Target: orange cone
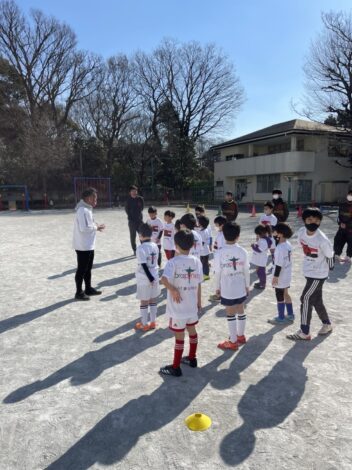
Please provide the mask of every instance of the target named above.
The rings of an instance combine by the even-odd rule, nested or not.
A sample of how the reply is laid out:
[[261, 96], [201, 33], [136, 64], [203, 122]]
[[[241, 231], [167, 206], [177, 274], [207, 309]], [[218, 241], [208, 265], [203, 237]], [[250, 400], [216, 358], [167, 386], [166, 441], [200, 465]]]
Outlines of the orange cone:
[[255, 217], [257, 216], [256, 211], [255, 205], [253, 203], [250, 217]]

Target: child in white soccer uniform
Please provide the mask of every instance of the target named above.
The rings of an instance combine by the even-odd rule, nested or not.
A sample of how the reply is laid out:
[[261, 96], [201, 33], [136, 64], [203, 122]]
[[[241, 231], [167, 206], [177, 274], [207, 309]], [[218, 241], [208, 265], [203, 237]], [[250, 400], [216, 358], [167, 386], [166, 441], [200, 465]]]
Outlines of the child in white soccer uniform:
[[[275, 249], [274, 258], [274, 273], [272, 281], [272, 286], [274, 287], [277, 301], [277, 316], [274, 318], [267, 321], [271, 324], [281, 324], [287, 322], [294, 322], [294, 317], [292, 303], [288, 290], [290, 286], [292, 274], [292, 246], [288, 241], [292, 236], [292, 231], [289, 225], [283, 222], [281, 222], [276, 225], [274, 233], [278, 243]], [[287, 316], [285, 316], [285, 306], [287, 310]]]
[[[141, 245], [137, 246], [136, 255], [138, 263], [136, 272], [137, 288], [137, 293], [136, 297], [140, 300], [140, 307], [141, 321], [135, 325], [135, 329], [146, 331], [156, 328], [156, 318], [157, 310], [156, 299], [160, 293], [160, 289], [157, 262], [158, 256], [158, 248], [156, 244], [151, 241], [152, 229], [150, 225], [146, 223], [140, 225], [139, 234]], [[148, 304], [150, 309], [150, 322], [148, 325]]]
[[210, 280], [209, 273], [209, 257], [210, 253], [211, 235], [209, 224], [209, 218], [205, 216], [199, 216], [198, 220], [199, 228], [199, 233], [201, 237], [202, 241], [202, 246], [200, 259], [202, 263], [203, 269], [203, 280]]
[[256, 242], [251, 245], [253, 251], [252, 252], [251, 262], [256, 268], [257, 273], [259, 282], [255, 283], [254, 287], [258, 289], [265, 289], [266, 285], [266, 267], [268, 256], [268, 251], [272, 245], [271, 235], [269, 237], [269, 230], [271, 234], [270, 226], [259, 225], [255, 227]]
[[244, 334], [246, 321], [246, 316], [244, 312], [244, 304], [249, 292], [250, 280], [248, 252], [237, 244], [240, 233], [240, 226], [234, 222], [228, 222], [223, 227], [223, 231], [226, 242], [225, 246], [214, 259], [215, 263], [215, 272], [217, 284], [217, 292], [221, 297], [221, 304], [225, 306], [227, 317], [229, 332], [229, 339], [218, 344], [218, 347], [222, 349], [237, 350], [239, 346], [245, 343], [246, 339]]
[[[193, 368], [197, 367], [196, 351], [197, 349], [198, 338], [195, 326], [198, 322], [198, 311], [201, 307], [201, 299], [202, 265], [200, 261], [197, 257], [190, 255], [190, 250], [194, 243], [194, 237], [192, 231], [187, 229], [183, 229], [175, 234], [175, 239], [176, 249], [179, 254], [172, 259], [168, 261], [165, 267], [161, 281], [167, 289], [167, 301], [166, 312], [169, 317], [169, 327], [175, 334], [175, 343], [173, 364], [165, 366], [160, 369], [160, 373], [166, 375], [170, 375], [178, 377], [182, 375], [181, 362], [188, 365]], [[182, 358], [184, 347], [185, 328], [189, 335], [189, 352], [188, 356]]]
[[324, 335], [330, 333], [332, 329], [331, 323], [322, 298], [322, 291], [323, 285], [328, 276], [329, 270], [334, 268], [334, 255], [332, 245], [328, 238], [319, 228], [323, 216], [321, 212], [318, 208], [308, 208], [303, 211], [302, 218], [305, 224], [298, 232], [298, 241], [301, 245], [305, 256], [303, 263], [303, 273], [307, 281], [301, 296], [301, 328], [295, 334], [287, 335], [287, 338], [295, 341], [312, 339], [309, 333], [313, 306], [322, 322], [322, 326], [318, 333], [320, 335]]
[[[221, 215], [215, 217], [214, 222], [215, 227], [217, 231], [217, 233], [215, 238], [213, 250], [214, 252], [214, 261], [217, 255], [225, 245], [225, 239], [222, 231], [224, 225], [227, 221], [226, 217]], [[222, 299], [221, 298], [219, 294], [215, 293], [215, 294], [210, 295], [208, 300], [214, 302], [218, 302]]]
[[191, 213], [187, 213], [182, 216], [180, 220], [180, 225], [181, 229], [186, 229], [186, 228], [192, 231], [194, 238], [194, 244], [190, 251], [190, 255], [196, 256], [200, 260], [202, 245], [202, 239], [199, 233], [199, 231], [195, 230], [196, 224], [196, 218]]
[[[274, 205], [271, 201], [267, 201], [264, 205], [264, 214], [261, 215], [259, 219], [259, 224], [264, 225], [270, 225], [272, 229], [273, 231], [276, 225], [277, 225], [278, 221], [277, 217], [273, 214]], [[272, 263], [272, 267], [274, 266], [274, 254], [276, 243], [274, 238], [272, 236], [272, 244], [270, 248], [271, 259]], [[269, 271], [270, 274], [272, 272], [272, 268]]]
[[163, 234], [164, 225], [160, 218], [157, 217], [157, 211], [156, 207], [152, 206], [148, 208], [149, 219], [148, 217], [147, 222], [152, 228], [152, 236], [151, 240], [158, 245], [158, 265], [160, 268], [161, 264], [161, 256], [162, 258], [161, 249], [161, 238]]
[[163, 246], [167, 261], [175, 256], [175, 242], [174, 244], [175, 226], [172, 220], [175, 218], [175, 214], [172, 210], [167, 210], [164, 214], [163, 238]]

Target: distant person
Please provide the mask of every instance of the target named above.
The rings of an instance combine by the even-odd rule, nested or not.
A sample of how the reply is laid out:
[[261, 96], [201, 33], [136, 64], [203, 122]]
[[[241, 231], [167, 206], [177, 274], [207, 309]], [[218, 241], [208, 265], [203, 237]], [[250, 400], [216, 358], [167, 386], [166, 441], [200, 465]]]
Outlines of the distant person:
[[162, 220], [158, 217], [157, 210], [155, 206], [150, 206], [148, 209], [148, 215], [149, 217], [146, 222], [150, 225], [152, 229], [152, 233], [151, 240], [157, 245], [158, 249], [158, 258], [157, 260], [159, 268], [161, 267], [162, 252], [161, 249], [161, 238], [163, 234], [164, 226]]
[[282, 191], [279, 189], [274, 189], [272, 192], [272, 202], [274, 206], [272, 214], [277, 218], [278, 222], [286, 222], [288, 218], [289, 214], [289, 210], [287, 204], [282, 198]]
[[238, 215], [238, 208], [237, 204], [233, 198], [233, 193], [228, 191], [225, 195], [225, 199], [221, 207], [222, 213], [226, 218], [227, 222], [235, 221]]
[[[334, 248], [335, 256], [337, 261], [344, 261], [351, 264], [352, 252], [352, 190], [349, 190], [345, 201], [339, 205], [338, 218], [338, 223], [339, 227], [334, 239]], [[346, 258], [341, 260], [341, 255], [344, 247], [347, 242]]]
[[137, 186], [132, 185], [129, 189], [129, 195], [126, 202], [125, 206], [125, 210], [127, 214], [128, 218], [128, 222], [130, 234], [130, 239], [131, 245], [134, 255], [136, 255], [136, 237], [139, 227], [143, 221], [143, 217], [144, 201], [142, 197], [138, 195], [138, 190]]
[[[90, 296], [102, 294], [102, 293], [91, 286], [91, 272], [93, 264], [96, 238], [96, 232], [105, 230], [105, 224], [95, 224], [93, 217], [93, 209], [97, 204], [97, 191], [93, 188], [89, 188], [82, 192], [82, 198], [75, 208], [76, 212], [74, 224], [73, 242], [73, 246], [77, 254], [77, 263], [78, 265], [75, 277], [76, 289], [75, 299], [85, 301], [90, 300]], [[85, 283], [85, 291], [82, 290], [83, 279]]]

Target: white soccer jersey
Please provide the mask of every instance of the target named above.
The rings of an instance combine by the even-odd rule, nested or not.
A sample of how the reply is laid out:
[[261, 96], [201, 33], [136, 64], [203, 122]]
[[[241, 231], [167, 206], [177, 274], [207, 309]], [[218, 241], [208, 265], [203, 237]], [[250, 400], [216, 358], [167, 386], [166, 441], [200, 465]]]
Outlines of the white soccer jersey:
[[214, 246], [214, 250], [216, 251], [220, 250], [225, 246], [226, 242], [222, 231], [218, 231], [215, 239]]
[[138, 264], [136, 272], [136, 277], [137, 283], [144, 284], [151, 284], [142, 266], [143, 263], [146, 263], [149, 270], [154, 279], [158, 282], [158, 267], [157, 263], [159, 250], [157, 245], [153, 242], [146, 241], [141, 243], [137, 248], [136, 253]]
[[146, 222], [152, 227], [152, 235], [151, 240], [159, 245], [161, 245], [161, 241], [157, 242], [159, 234], [163, 229], [164, 227], [164, 225], [160, 218], [158, 218], [158, 217], [154, 219], [148, 218]]
[[332, 244], [323, 232], [319, 229], [312, 235], [308, 235], [305, 226], [298, 230], [298, 241], [302, 246], [304, 254], [303, 269], [303, 273], [305, 277], [317, 279], [324, 279], [328, 277], [329, 269], [328, 259], [333, 260], [333, 251]]
[[252, 250], [251, 263], [256, 266], [263, 267], [265, 267], [267, 263], [268, 253], [268, 249], [272, 246], [271, 239], [270, 237], [266, 237], [262, 238], [259, 238], [256, 242], [251, 245], [252, 246]]
[[202, 244], [202, 239], [200, 233], [195, 230], [192, 230], [192, 232], [194, 236], [194, 244], [192, 248], [191, 249], [189, 254], [198, 257], [196, 258], [200, 258], [201, 254]]
[[202, 282], [203, 276], [202, 264], [197, 257], [189, 255], [180, 255], [173, 258], [167, 262], [164, 269], [163, 276], [167, 278], [169, 282], [179, 290], [182, 299], [180, 303], [176, 303], [173, 299], [169, 289], [167, 293], [167, 300], [166, 313], [173, 318], [190, 318], [197, 315], [198, 309], [198, 285]]
[[214, 264], [217, 288], [221, 290], [221, 297], [228, 299], [238, 299], [247, 295], [246, 290], [250, 285], [249, 261], [248, 259], [248, 252], [237, 244], [226, 245], [217, 255], [214, 259]]
[[170, 222], [172, 223], [164, 223], [163, 230], [163, 248], [166, 250], [175, 250], [175, 245], [174, 241], [175, 229], [174, 223]]
[[277, 244], [274, 254], [274, 263], [275, 261], [274, 272], [276, 266], [280, 266], [281, 270], [279, 275], [277, 288], [286, 288], [290, 286], [292, 273], [292, 248], [291, 244], [287, 241]]
[[208, 228], [201, 230], [199, 233], [201, 237], [202, 241], [201, 256], [206, 256], [210, 254], [210, 247], [209, 249], [211, 235], [210, 234]]
[[259, 222], [260, 224], [265, 225], [271, 225], [269, 226], [274, 227], [276, 226], [278, 222], [277, 217], [273, 214], [268, 215], [264, 214], [263, 213], [260, 217]]

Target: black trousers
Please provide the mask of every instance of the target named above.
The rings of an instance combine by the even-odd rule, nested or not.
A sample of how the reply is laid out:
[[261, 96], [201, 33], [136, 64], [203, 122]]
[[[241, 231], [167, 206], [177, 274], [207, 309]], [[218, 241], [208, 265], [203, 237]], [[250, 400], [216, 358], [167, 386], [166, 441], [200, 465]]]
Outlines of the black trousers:
[[202, 264], [203, 270], [203, 275], [209, 276], [209, 255], [203, 255], [205, 256], [201, 256], [200, 259]]
[[352, 230], [345, 229], [339, 228], [335, 236], [334, 241], [334, 251], [336, 255], [340, 256], [346, 243], [347, 243], [347, 247], [346, 254], [348, 257], [352, 257]]
[[322, 290], [325, 279], [320, 279], [306, 278], [306, 284], [303, 291], [300, 299], [301, 303], [301, 325], [305, 325], [309, 326], [311, 321], [313, 306], [322, 322], [329, 322], [329, 318], [323, 301], [322, 294]]
[[82, 289], [83, 279], [85, 283], [85, 288], [86, 290], [91, 288], [91, 272], [93, 264], [94, 256], [94, 250], [86, 251], [82, 251], [76, 250], [77, 258], [77, 265], [78, 265], [75, 277], [76, 287], [76, 293], [81, 293]]
[[139, 227], [142, 222], [143, 221], [135, 221], [129, 220], [128, 224], [130, 233], [130, 241], [133, 251], [136, 251], [136, 238], [139, 228]]

